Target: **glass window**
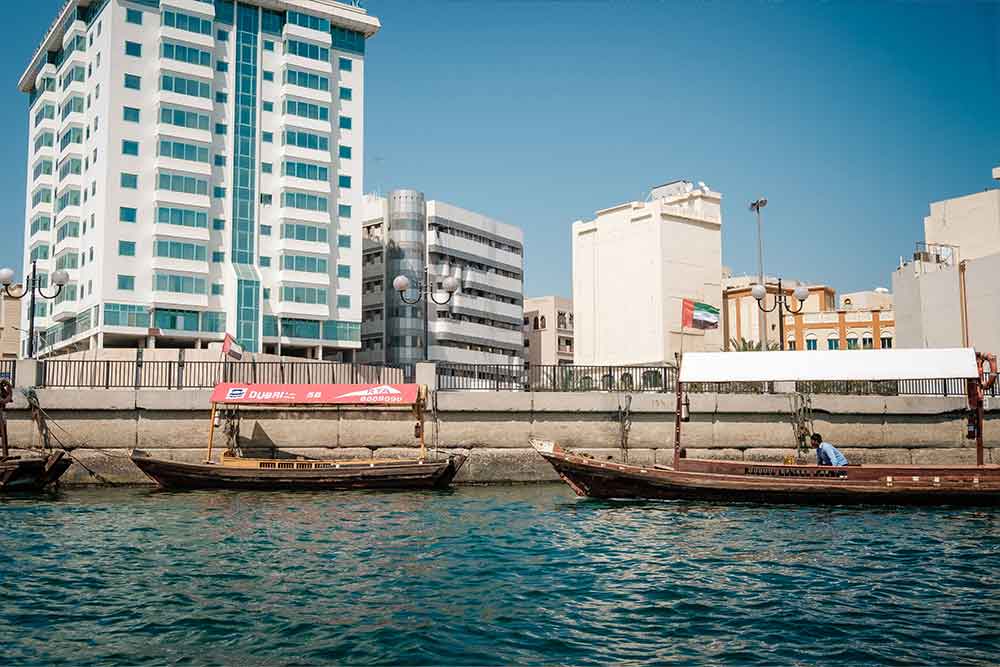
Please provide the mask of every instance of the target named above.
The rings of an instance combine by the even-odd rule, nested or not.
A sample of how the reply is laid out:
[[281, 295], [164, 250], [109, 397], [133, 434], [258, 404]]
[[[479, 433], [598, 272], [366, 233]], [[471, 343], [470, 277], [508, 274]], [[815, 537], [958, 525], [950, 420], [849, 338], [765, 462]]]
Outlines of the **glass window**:
[[847, 340], [847, 348], [850, 350], [855, 350], [859, 348], [859, 342], [857, 337], [849, 337]]
[[339, 116], [339, 127], [342, 129], [352, 129], [352, 121], [351, 117], [347, 116]]
[[339, 204], [338, 207], [338, 217], [345, 218], [350, 218], [352, 213], [351, 206], [344, 204]]
[[162, 224], [170, 224], [180, 226], [196, 228], [207, 228], [207, 214], [206, 212], [176, 207], [161, 206], [156, 209], [156, 222]]
[[338, 66], [341, 71], [352, 71], [353, 62], [351, 59], [347, 58], [340, 57], [338, 61]]
[[209, 115], [176, 108], [164, 107], [160, 109], [160, 121], [166, 123], [191, 129], [196, 129], [208, 131], [210, 126]]
[[806, 349], [809, 350], [816, 350], [817, 348], [817, 340], [815, 339], [807, 339], [806, 342]]
[[352, 100], [352, 89], [345, 87], [339, 87], [339, 99], [343, 101], [348, 101]]
[[839, 350], [839, 338], [831, 338], [833, 337], [827, 339], [827, 350]]
[[223, 283], [213, 283], [211, 287], [211, 294], [214, 296], [219, 296], [223, 295], [224, 287]]
[[223, 135], [227, 134], [227, 125], [222, 123], [215, 123], [215, 134]]
[[327, 167], [311, 163], [299, 162], [287, 160], [283, 162], [283, 175], [310, 180], [328, 181], [329, 176], [329, 171]]
[[137, 209], [133, 207], [120, 207], [120, 221], [128, 223], [135, 223], [137, 220]]
[[261, 165], [262, 173], [272, 173], [273, 171], [273, 167], [272, 163], [262, 162]]
[[260, 232], [262, 236], [270, 236], [272, 232], [272, 227], [269, 225], [265, 225], [261, 224], [260, 227]]
[[273, 106], [273, 102], [268, 101], [264, 101], [262, 104], [263, 111], [266, 112], [273, 112], [274, 107]]
[[287, 84], [322, 91], [329, 91], [329, 81], [328, 77], [323, 76], [309, 72], [290, 68], [285, 71], [285, 80]]
[[125, 290], [130, 291], [134, 290], [135, 281], [135, 277], [130, 275], [117, 274], [117, 288], [120, 290]]
[[322, 135], [309, 132], [294, 130], [285, 130], [283, 137], [285, 144], [310, 149], [324, 151], [329, 151], [329, 140], [327, 136]]
[[338, 248], [351, 248], [351, 236], [342, 234], [338, 236]]
[[873, 337], [867, 334], [862, 337], [862, 345], [863, 349], [874, 349], [874, 344]]
[[126, 22], [129, 23], [140, 25], [142, 24], [142, 12], [136, 9], [128, 8], [126, 11]]
[[218, 60], [216, 63], [216, 70], [221, 73], [228, 72], [228, 62], [226, 61]]
[[273, 142], [273, 134], [272, 132], [268, 132], [264, 131], [266, 132], [262, 132], [262, 142], [271, 143]]
[[267, 70], [263, 71], [263, 80], [266, 81], [274, 81], [274, 75], [273, 71], [265, 71]]
[[214, 157], [214, 166], [226, 166], [226, 156], [221, 154], [216, 154]]
[[139, 146], [138, 142], [130, 140], [122, 140], [122, 154], [126, 155], [139, 156]]
[[140, 109], [125, 106], [123, 109], [123, 120], [130, 122], [139, 122], [140, 118]]
[[205, 179], [177, 173], [159, 172], [157, 175], [157, 189], [207, 196], [208, 192], [208, 181]]
[[281, 192], [281, 205], [285, 207], [324, 212], [328, 210], [328, 201], [326, 197], [299, 192]]
[[210, 87], [208, 83], [175, 75], [165, 73], [161, 75], [161, 90], [173, 92], [184, 95], [210, 99]]
[[226, 191], [225, 187], [221, 186], [213, 186], [213, 198], [226, 198]]
[[351, 278], [351, 269], [350, 265], [341, 265], [343, 264], [337, 266], [337, 276], [340, 278]]
[[212, 21], [195, 16], [176, 11], [168, 10], [164, 10], [162, 14], [162, 24], [171, 27], [198, 34], [211, 35]]
[[270, 40], [263, 40], [263, 49], [266, 51], [274, 51], [274, 42]]
[[125, 54], [129, 56], [137, 57], [141, 57], [142, 51], [141, 44], [135, 42], [127, 41], [125, 43]]
[[339, 175], [338, 178], [338, 183], [339, 187], [344, 188], [351, 188], [351, 176], [345, 175]]
[[228, 41], [228, 37], [229, 35], [228, 31], [222, 30], [217, 30], [217, 40], [224, 42]]
[[161, 57], [200, 66], [207, 67], [211, 67], [211, 54], [207, 51], [198, 48], [193, 46], [168, 41], [164, 41], [161, 45]]
[[288, 54], [304, 58], [322, 61], [329, 62], [329, 49], [312, 43], [291, 39], [286, 40], [285, 51]]
[[202, 262], [206, 261], [207, 251], [205, 245], [162, 239], [157, 239], [154, 244], [154, 255], [158, 257], [164, 257], [192, 261], [198, 261]]
[[213, 218], [213, 230], [219, 231], [225, 229], [225, 220], [221, 218]]
[[124, 85], [126, 89], [140, 90], [141, 86], [141, 77], [131, 74], [124, 74]]
[[227, 103], [228, 99], [228, 94], [224, 92], [217, 91], [215, 95], [215, 99], [216, 103]]
[[892, 337], [882, 336], [880, 339], [880, 347], [883, 349], [891, 349], [893, 346], [893, 341]]
[[350, 295], [339, 294], [341, 295], [337, 295], [337, 308], [351, 308], [351, 299]]
[[268, 256], [260, 256], [259, 263], [261, 267], [271, 267], [271, 258]]
[[120, 175], [120, 183], [121, 187], [134, 189], [137, 188], [138, 175], [129, 173], [123, 172]]
[[135, 252], [136, 244], [132, 241], [128, 241], [120, 240], [118, 246], [118, 254], [121, 256], [127, 256], [131, 257], [135, 256]]
[[224, 262], [225, 258], [225, 253], [222, 251], [213, 251], [212, 256], [212, 263], [220, 263]]
[[339, 157], [343, 159], [351, 159], [352, 155], [352, 148], [349, 146], [340, 145], [338, 151]]

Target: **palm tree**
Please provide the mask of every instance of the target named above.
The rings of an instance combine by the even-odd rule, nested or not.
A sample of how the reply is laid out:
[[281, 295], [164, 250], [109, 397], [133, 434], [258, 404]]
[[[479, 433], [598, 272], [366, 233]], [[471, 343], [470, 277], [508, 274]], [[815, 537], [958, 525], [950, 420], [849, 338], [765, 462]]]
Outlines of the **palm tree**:
[[[730, 340], [730, 351], [750, 352], [755, 351], [762, 351], [762, 346], [760, 341], [749, 341], [742, 337], [738, 339], [732, 338]], [[778, 343], [773, 342], [769, 342], [766, 349], [769, 351], [774, 351], [779, 349]]]

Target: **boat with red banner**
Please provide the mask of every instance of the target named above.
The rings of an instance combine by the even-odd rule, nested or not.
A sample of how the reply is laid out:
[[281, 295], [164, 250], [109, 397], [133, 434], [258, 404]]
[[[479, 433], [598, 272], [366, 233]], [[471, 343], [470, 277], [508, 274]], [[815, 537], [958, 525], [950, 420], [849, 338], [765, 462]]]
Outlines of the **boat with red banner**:
[[[643, 465], [598, 460], [547, 441], [531, 441], [534, 447], [578, 495], [597, 498], [684, 499], [793, 503], [876, 504], [937, 504], [1000, 505], [1000, 465], [985, 463], [983, 433], [985, 400], [997, 378], [997, 361], [995, 355], [977, 354], [970, 348], [949, 349], [885, 350], [690, 353], [684, 356], [677, 381], [673, 465], [655, 464]], [[694, 383], [705, 383], [723, 393], [728, 383], [779, 382], [827, 383], [845, 381], [895, 386], [897, 395], [905, 395], [907, 383], [936, 380], [964, 383], [967, 396], [967, 438], [976, 442], [976, 465], [850, 465], [838, 466], [687, 458], [682, 443], [682, 423], [688, 420], [688, 400], [684, 390]], [[731, 443], [726, 446], [741, 446], [747, 443]]]
[[[155, 458], [140, 450], [133, 450], [129, 457], [145, 474], [162, 487], [173, 489], [215, 488], [276, 490], [405, 489], [438, 489], [448, 487], [467, 458], [460, 454], [440, 455], [428, 451], [424, 439], [424, 418], [427, 394], [426, 386], [415, 384], [285, 384], [281, 385], [225, 383], [215, 386], [211, 396], [211, 418], [206, 456], [203, 462], [191, 463]], [[299, 456], [256, 458], [244, 456], [239, 439], [241, 408], [265, 409], [269, 407], [306, 408], [317, 406], [408, 408], [415, 418], [414, 437], [419, 444], [419, 455], [412, 459], [316, 459]], [[225, 448], [218, 462], [212, 460], [216, 431], [220, 427], [225, 438]]]

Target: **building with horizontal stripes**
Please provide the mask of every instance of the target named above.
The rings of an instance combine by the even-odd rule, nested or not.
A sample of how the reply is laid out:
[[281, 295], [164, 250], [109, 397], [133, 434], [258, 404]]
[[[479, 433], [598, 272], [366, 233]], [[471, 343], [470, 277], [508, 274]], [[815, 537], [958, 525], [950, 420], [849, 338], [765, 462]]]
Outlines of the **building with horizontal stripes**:
[[[367, 194], [364, 201], [363, 238], [362, 349], [358, 359], [371, 363], [412, 363], [427, 358], [433, 361], [476, 364], [521, 364], [523, 359], [523, 232], [519, 228], [445, 202], [425, 199], [424, 193], [414, 190], [393, 190], [385, 198]], [[459, 288], [447, 304], [429, 303], [425, 340], [425, 301], [407, 305], [391, 285], [396, 276], [405, 275], [414, 286], [424, 281], [425, 271], [439, 301], [444, 301], [443, 280], [450, 275], [458, 280]], [[418, 291], [411, 287], [406, 299], [415, 300]]]
[[338, 359], [351, 358], [361, 344], [360, 284], [365, 42], [381, 25], [356, 3], [327, 0], [68, 0], [45, 35], [18, 84], [29, 100], [24, 266], [27, 274], [33, 261], [43, 277], [60, 268], [69, 271], [71, 281], [53, 301], [40, 303], [36, 314], [39, 348], [46, 354], [105, 347], [202, 347], [231, 333], [246, 350]]

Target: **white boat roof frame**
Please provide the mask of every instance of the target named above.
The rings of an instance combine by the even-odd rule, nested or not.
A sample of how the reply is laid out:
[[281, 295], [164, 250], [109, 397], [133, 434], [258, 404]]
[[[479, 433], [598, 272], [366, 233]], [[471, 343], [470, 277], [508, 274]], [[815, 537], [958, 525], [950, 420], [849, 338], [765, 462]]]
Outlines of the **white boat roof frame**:
[[872, 381], [950, 379], [956, 378], [979, 379], [979, 372], [975, 351], [971, 348], [946, 348], [942, 349], [911, 349], [808, 351], [730, 352], [693, 352], [684, 354], [681, 364], [679, 381], [683, 383], [700, 382], [724, 383], [733, 382], [796, 381]]

